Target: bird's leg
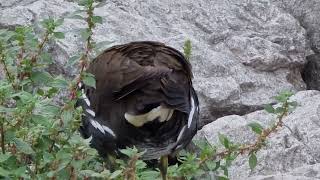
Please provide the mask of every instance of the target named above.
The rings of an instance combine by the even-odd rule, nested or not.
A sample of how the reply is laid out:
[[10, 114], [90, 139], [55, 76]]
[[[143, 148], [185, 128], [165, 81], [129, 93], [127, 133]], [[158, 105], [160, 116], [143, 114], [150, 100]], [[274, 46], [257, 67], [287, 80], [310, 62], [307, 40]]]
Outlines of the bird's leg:
[[111, 170], [111, 171], [115, 170], [116, 164], [116, 160], [115, 156], [114, 156], [110, 154], [108, 154], [106, 158], [107, 163], [106, 164], [107, 169]]
[[167, 180], [167, 176], [168, 160], [168, 156], [161, 156], [160, 159], [160, 167], [159, 167], [161, 175], [163, 180]]

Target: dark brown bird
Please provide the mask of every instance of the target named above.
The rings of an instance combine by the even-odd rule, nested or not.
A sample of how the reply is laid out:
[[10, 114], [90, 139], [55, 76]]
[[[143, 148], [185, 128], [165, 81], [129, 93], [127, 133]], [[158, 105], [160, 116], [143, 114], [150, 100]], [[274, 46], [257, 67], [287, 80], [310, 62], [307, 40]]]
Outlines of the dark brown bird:
[[198, 100], [196, 93], [192, 86], [192, 78], [191, 65], [179, 51], [158, 42], [142, 41], [144, 42], [134, 42], [122, 45], [115, 46], [106, 50], [92, 61], [87, 71], [95, 76], [96, 82], [96, 88], [94, 88], [80, 84], [83, 94], [82, 98], [77, 103], [83, 107], [85, 113], [80, 131], [85, 138], [92, 136], [91, 146], [98, 150], [99, 154], [105, 157], [110, 154], [117, 155], [119, 149], [135, 146], [141, 151], [145, 151], [142, 159], [147, 160], [162, 159], [160, 169], [165, 179], [167, 159], [168, 156], [173, 156], [190, 142], [197, 130], [197, 124], [199, 111]]

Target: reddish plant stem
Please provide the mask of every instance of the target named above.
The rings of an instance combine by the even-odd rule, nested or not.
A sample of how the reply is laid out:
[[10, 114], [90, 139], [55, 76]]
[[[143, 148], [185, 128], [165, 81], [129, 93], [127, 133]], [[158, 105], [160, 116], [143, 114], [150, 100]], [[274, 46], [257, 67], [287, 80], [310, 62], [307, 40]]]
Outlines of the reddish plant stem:
[[85, 50], [85, 54], [82, 55], [80, 59], [80, 71], [78, 76], [76, 79], [76, 85], [71, 87], [70, 98], [72, 100], [76, 99], [76, 93], [79, 88], [79, 85], [82, 79], [82, 75], [83, 73], [86, 69], [88, 65], [89, 61], [89, 54], [92, 49], [92, 29], [94, 28], [94, 24], [92, 21], [93, 11], [94, 7], [90, 6], [87, 11], [87, 16], [86, 20], [88, 27], [89, 35], [87, 39], [86, 40]]
[[0, 54], [0, 63], [2, 63], [3, 67], [4, 70], [8, 80], [13, 88], [15, 89], [13, 76], [11, 75], [8, 69], [7, 65], [5, 61], [5, 56], [2, 54]]
[[267, 138], [273, 133], [277, 132], [277, 129], [283, 126], [283, 120], [286, 115], [287, 117], [288, 112], [288, 108], [289, 106], [288, 102], [285, 102], [283, 105], [284, 111], [278, 116], [278, 120], [276, 123], [276, 124], [269, 128], [263, 130], [262, 132], [257, 139], [255, 143], [250, 144], [242, 146], [239, 148], [235, 150], [230, 150], [228, 149], [218, 153], [213, 156], [209, 157], [207, 157], [199, 161], [199, 166], [203, 164], [208, 160], [213, 159], [224, 159], [224, 158], [229, 156], [233, 153], [236, 153], [236, 155], [248, 153], [252, 153], [258, 151], [264, 144]]
[[4, 136], [5, 132], [4, 134], [4, 128], [3, 121], [0, 126], [1, 140], [1, 144], [2, 152], [4, 155], [6, 151], [5, 148], [5, 134]]
[[41, 53], [43, 49], [45, 44], [48, 42], [50, 33], [47, 31], [46, 31], [43, 39], [38, 46], [37, 52], [32, 56], [31, 61], [33, 64], [36, 63], [38, 57]]

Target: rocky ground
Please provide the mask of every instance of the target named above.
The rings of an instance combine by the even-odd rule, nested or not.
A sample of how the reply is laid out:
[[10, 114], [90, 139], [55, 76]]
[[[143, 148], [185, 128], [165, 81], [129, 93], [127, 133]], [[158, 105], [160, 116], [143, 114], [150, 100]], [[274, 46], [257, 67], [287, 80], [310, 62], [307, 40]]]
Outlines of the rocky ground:
[[[136, 0], [110, 0], [102, 6], [96, 9], [96, 13], [104, 18], [104, 23], [96, 28], [94, 37], [97, 42], [111, 41], [117, 44], [131, 41], [144, 40], [160, 41], [181, 50], [185, 39], [191, 39], [193, 48], [191, 60], [193, 66], [195, 87], [199, 95], [201, 106], [201, 126], [205, 126], [198, 133], [198, 137], [207, 138], [210, 142], [215, 143], [218, 132], [229, 135], [236, 141], [249, 141], [253, 139], [251, 131], [245, 125], [254, 120], [266, 125], [271, 122], [273, 118], [262, 110], [264, 104], [273, 102], [272, 97], [282, 90], [290, 90], [298, 93], [295, 97], [300, 106], [285, 119], [287, 127], [272, 136], [267, 147], [258, 153], [259, 165], [254, 171], [250, 171], [245, 158], [239, 158], [230, 170], [231, 179], [276, 179], [295, 179], [299, 180], [320, 179], [320, 91], [305, 91], [309, 89], [320, 90], [320, 0], [314, 0], [209, 0], [170, 0], [158, 1]], [[47, 17], [59, 17], [68, 15], [79, 8], [72, 0], [0, 0], [0, 28], [13, 28], [18, 25], [29, 25], [34, 24]], [[77, 30], [85, 25], [80, 20], [66, 19], [61, 31], [66, 32], [66, 38], [56, 43], [51, 43], [50, 50], [55, 56], [56, 63], [54, 69], [56, 73], [63, 73], [69, 76], [76, 72], [72, 69], [65, 69], [64, 66], [70, 56], [76, 53], [83, 45]]]

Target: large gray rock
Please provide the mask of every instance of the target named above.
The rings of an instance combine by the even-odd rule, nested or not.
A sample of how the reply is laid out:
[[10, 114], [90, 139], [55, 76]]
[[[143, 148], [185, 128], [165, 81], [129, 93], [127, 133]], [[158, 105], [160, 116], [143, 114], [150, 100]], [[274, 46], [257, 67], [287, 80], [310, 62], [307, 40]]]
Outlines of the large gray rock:
[[[263, 104], [270, 102], [270, 98], [283, 89], [296, 91], [306, 88], [300, 76], [300, 69], [305, 60], [306, 50], [309, 46], [306, 42], [306, 31], [291, 14], [280, 9], [269, 0], [251, 0], [247, 1], [232, 0], [228, 1], [218, 0], [191, 0], [161, 1], [134, 0], [128, 1], [111, 0], [101, 7], [97, 9], [95, 13], [103, 17], [104, 23], [96, 27], [94, 39], [98, 42], [105, 41], [113, 41], [117, 44], [130, 41], [145, 40], [161, 41], [180, 50], [185, 40], [191, 39], [193, 47], [191, 62], [193, 64], [195, 77], [194, 81], [195, 87], [199, 94], [201, 106], [201, 124], [203, 125], [225, 115], [234, 114], [242, 115], [260, 109]], [[74, 11], [79, 7], [74, 2], [59, 0], [20, 0], [8, 1], [0, 0], [0, 26], [12, 28], [17, 25], [29, 25], [37, 22], [46, 17], [58, 17]], [[79, 20], [71, 19], [66, 19], [62, 29], [66, 34], [67, 39], [51, 44], [57, 63], [56, 71], [61, 72], [67, 72], [76, 73], [71, 69], [65, 71], [64, 65], [71, 55], [77, 52], [84, 46], [76, 30], [84, 27], [84, 23]]]
[[310, 42], [310, 46], [312, 50], [318, 53], [320, 53], [320, 20], [319, 22], [320, 16], [320, 1], [318, 0], [271, 0], [285, 11], [293, 15], [306, 30], [307, 32], [307, 40]]
[[[300, 76], [301, 67], [306, 61], [306, 56], [319, 51], [320, 43], [320, 0], [227, 0], [172, 0], [158, 1], [136, 0], [110, 0], [94, 12], [104, 18], [103, 24], [96, 27], [94, 39], [98, 42], [107, 41], [113, 41], [117, 44], [133, 41], [144, 40], [160, 41], [181, 50], [185, 39], [191, 39], [193, 47], [191, 62], [194, 70], [194, 82], [201, 104], [201, 125], [207, 124], [222, 116], [218, 121], [205, 126], [198, 136], [205, 136], [212, 142], [216, 142], [216, 132], [221, 132], [230, 136], [236, 141], [249, 143], [255, 138], [245, 125], [253, 120], [259, 120], [265, 125], [269, 124], [273, 117], [262, 111], [252, 112], [261, 109], [262, 105], [271, 102], [271, 97], [283, 90], [299, 91], [305, 89], [305, 85]], [[259, 153], [259, 166], [251, 173], [244, 157], [240, 158], [231, 169], [231, 175], [234, 180], [249, 177], [253, 179], [312, 179], [319, 178], [319, 110], [319, 93], [315, 91], [301, 92], [296, 97], [302, 106], [287, 118], [288, 125], [293, 131], [284, 128], [277, 134], [272, 136], [269, 146]], [[37, 24], [41, 19], [49, 17], [62, 17], [75, 11], [80, 7], [71, 0], [0, 0], [0, 28], [13, 28], [18, 25], [28, 25]], [[76, 71], [75, 67], [66, 69], [65, 65], [69, 57], [79, 52], [84, 46], [79, 34], [79, 29], [85, 27], [85, 22], [75, 19], [65, 19], [65, 24], [58, 30], [66, 33], [66, 38], [57, 42], [50, 42], [48, 50], [53, 53], [56, 62], [54, 67], [50, 67], [57, 73], [62, 73], [66, 75], [74, 75]], [[39, 27], [35, 28], [41, 34]]]
[[[284, 126], [271, 136], [268, 140], [267, 146], [257, 152], [258, 163], [257, 167], [251, 172], [248, 163], [248, 158], [246, 155], [238, 157], [228, 171], [232, 180], [250, 179], [255, 180], [280, 180], [284, 179], [288, 180], [295, 179], [300, 180], [319, 179], [320, 177], [320, 119], [320, 91], [300, 91], [291, 99], [298, 102], [298, 107], [284, 119]], [[202, 130], [197, 133], [197, 138], [206, 138], [212, 144], [219, 145], [218, 133], [226, 135], [234, 142], [244, 144], [255, 142], [256, 136], [247, 125], [252, 122], [258, 122], [265, 127], [269, 127], [275, 122], [276, 117], [264, 111], [258, 111], [242, 116], [233, 115], [217, 119], [216, 121], [204, 126]]]

